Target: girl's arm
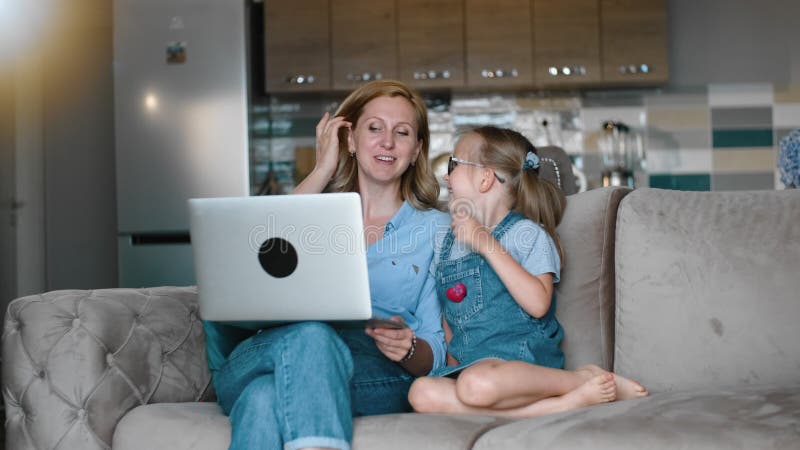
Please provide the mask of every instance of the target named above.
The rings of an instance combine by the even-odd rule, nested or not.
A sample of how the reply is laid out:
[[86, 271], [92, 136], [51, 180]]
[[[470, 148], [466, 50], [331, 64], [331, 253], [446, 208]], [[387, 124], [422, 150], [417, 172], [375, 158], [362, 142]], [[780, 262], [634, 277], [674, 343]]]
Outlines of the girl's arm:
[[481, 225], [474, 218], [453, 216], [452, 227], [456, 238], [468, 244], [486, 259], [498, 275], [514, 299], [527, 313], [536, 318], [542, 318], [550, 308], [553, 290], [553, 275], [549, 273], [538, 275], [531, 274], [517, 261], [507, 251], [492, 235], [489, 229]]
[[494, 241], [485, 252], [479, 252], [486, 259], [497, 274], [514, 299], [527, 313], [536, 318], [544, 317], [550, 308], [553, 290], [553, 275], [549, 273], [534, 275], [528, 272], [490, 235], [489, 239]]

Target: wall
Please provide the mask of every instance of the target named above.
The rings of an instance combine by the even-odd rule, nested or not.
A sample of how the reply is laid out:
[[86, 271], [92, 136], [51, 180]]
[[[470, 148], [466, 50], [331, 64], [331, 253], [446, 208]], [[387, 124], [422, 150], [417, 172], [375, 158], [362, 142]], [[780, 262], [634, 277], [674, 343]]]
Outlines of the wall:
[[769, 82], [780, 85], [800, 82], [800, 29], [797, 25], [797, 19], [800, 15], [800, 3], [796, 0], [668, 0], [670, 28], [671, 87], [701, 86], [713, 83], [756, 83]]

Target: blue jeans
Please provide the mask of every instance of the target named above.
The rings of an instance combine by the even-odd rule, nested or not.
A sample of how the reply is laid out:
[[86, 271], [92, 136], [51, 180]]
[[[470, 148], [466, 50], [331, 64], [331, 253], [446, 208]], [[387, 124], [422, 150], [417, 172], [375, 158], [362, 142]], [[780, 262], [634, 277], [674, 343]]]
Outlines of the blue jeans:
[[352, 416], [409, 411], [407, 392], [413, 378], [398, 365], [385, 358], [362, 329], [335, 330], [327, 324], [316, 322], [302, 322], [261, 331], [237, 345], [220, 370], [215, 374], [214, 383], [220, 406], [230, 417], [232, 432], [230, 449], [295, 449], [314, 446], [349, 449], [352, 438]]

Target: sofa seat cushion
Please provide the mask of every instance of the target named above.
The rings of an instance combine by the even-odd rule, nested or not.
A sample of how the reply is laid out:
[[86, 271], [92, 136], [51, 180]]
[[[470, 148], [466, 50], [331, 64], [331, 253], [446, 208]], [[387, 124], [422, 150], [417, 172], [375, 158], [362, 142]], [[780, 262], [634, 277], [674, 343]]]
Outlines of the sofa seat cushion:
[[116, 450], [161, 449], [224, 450], [228, 448], [230, 441], [230, 422], [216, 402], [187, 402], [185, 403], [161, 403], [139, 406], [127, 413], [119, 422], [114, 433], [112, 448]]
[[[177, 450], [227, 450], [230, 440], [230, 422], [216, 403], [189, 402], [185, 403], [167, 403], [153, 404], [137, 407], [124, 416], [117, 426], [113, 440], [113, 449], [118, 450], [162, 449]], [[393, 414], [380, 416], [362, 417], [355, 420], [353, 449], [398, 449], [469, 449], [481, 434], [495, 427], [507, 424], [510, 420], [481, 416], [431, 415], [414, 414]]]
[[788, 385], [753, 385], [726, 389], [662, 392], [645, 398], [600, 405], [560, 414], [515, 422], [492, 430], [482, 435], [475, 445], [475, 450], [539, 448], [555, 450], [580, 448], [647, 449], [675, 449], [679, 448], [706, 449], [796, 449], [800, 440], [800, 384]]

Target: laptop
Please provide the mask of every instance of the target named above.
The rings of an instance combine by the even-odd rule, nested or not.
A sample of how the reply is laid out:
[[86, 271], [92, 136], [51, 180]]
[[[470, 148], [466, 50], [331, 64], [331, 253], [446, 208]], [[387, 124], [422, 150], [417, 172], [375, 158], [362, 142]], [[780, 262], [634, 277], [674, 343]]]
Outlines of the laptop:
[[308, 320], [331, 321], [362, 321], [371, 318], [371, 306], [360, 196], [356, 193], [332, 193], [326, 194], [285, 195], [227, 198], [198, 198], [189, 200], [191, 242], [193, 251], [201, 317], [206, 320], [232, 322], [238, 321], [261, 322], [268, 324]]

